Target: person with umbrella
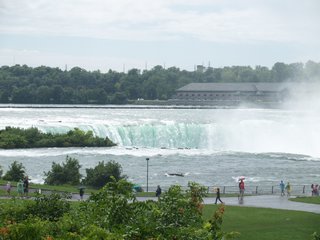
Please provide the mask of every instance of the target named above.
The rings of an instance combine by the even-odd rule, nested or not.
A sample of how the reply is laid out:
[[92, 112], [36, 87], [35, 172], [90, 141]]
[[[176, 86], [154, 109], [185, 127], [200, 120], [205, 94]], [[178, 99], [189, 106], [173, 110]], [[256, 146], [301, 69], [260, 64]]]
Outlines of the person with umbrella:
[[240, 196], [239, 194], [240, 201], [243, 201], [244, 192], [245, 190], [245, 186], [244, 181], [245, 177], [240, 177], [239, 180], [239, 190]]

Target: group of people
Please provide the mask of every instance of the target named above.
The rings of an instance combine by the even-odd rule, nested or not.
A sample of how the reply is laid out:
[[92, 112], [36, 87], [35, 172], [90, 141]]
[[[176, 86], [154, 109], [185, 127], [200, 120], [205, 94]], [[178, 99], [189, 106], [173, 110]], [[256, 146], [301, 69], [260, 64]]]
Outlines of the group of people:
[[312, 192], [312, 196], [319, 196], [319, 185], [317, 184], [312, 184], [311, 186]]
[[291, 194], [291, 186], [289, 182], [285, 185], [285, 184], [282, 179], [280, 183], [281, 196], [285, 196], [286, 195], [285, 192], [286, 191], [288, 198]]
[[[29, 181], [28, 176], [25, 176], [23, 180], [22, 178], [17, 184], [17, 190], [18, 194], [22, 197], [23, 195], [27, 197], [28, 197], [29, 187]], [[7, 183], [5, 187], [8, 197], [9, 196], [11, 195], [11, 191], [12, 187], [11, 182], [7, 182]]]

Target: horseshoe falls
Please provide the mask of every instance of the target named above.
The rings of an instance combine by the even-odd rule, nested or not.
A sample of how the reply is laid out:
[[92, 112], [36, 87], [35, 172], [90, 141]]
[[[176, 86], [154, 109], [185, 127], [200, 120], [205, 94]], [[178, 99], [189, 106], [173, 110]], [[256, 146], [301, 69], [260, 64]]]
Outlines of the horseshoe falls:
[[320, 124], [315, 121], [296, 119], [281, 121], [274, 119], [238, 119], [238, 121], [232, 121], [205, 123], [180, 123], [176, 122], [164, 123], [159, 122], [125, 125], [112, 125], [90, 124], [48, 126], [43, 124], [34, 125], [44, 132], [59, 133], [64, 133], [76, 127], [86, 131], [92, 131], [96, 136], [103, 137], [108, 137], [120, 147], [131, 147], [163, 149], [163, 148], [176, 149], [193, 149], [223, 151], [234, 151], [260, 153], [263, 152], [278, 152], [302, 154], [306, 154], [316, 156], [320, 156], [320, 149], [317, 144], [320, 140]]
[[[320, 147], [320, 113], [306, 109], [295, 110], [275, 109], [184, 109], [104, 108], [86, 108], [40, 107], [42, 108], [0, 106], [0, 129], [10, 126], [26, 128], [31, 127], [38, 127], [42, 132], [63, 133], [75, 128], [79, 128], [86, 131], [91, 130], [96, 136], [107, 137], [119, 145], [111, 148], [55, 148], [0, 150], [0, 164], [6, 172], [10, 163], [16, 160], [22, 162], [33, 182], [43, 182], [43, 172], [51, 169], [52, 162], [62, 163], [67, 155], [77, 158], [82, 166], [81, 173], [85, 175], [85, 169], [93, 167], [100, 161], [115, 160], [121, 164], [124, 172], [132, 182], [145, 185], [146, 181], [146, 158], [150, 158], [149, 186], [178, 184], [185, 185], [190, 181], [195, 181], [208, 186], [219, 185], [236, 185], [236, 178], [243, 175], [247, 177], [247, 184], [269, 185], [273, 184], [278, 185], [279, 180], [287, 180], [295, 184], [306, 184], [319, 181]], [[168, 173], [184, 173], [186, 177], [168, 177]]]

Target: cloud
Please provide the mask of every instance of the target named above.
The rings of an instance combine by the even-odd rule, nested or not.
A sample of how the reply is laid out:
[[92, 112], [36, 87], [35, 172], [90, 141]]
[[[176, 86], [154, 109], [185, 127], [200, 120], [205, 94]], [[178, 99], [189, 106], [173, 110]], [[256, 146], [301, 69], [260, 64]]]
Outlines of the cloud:
[[244, 0], [240, 1], [232, 0], [228, 1], [216, 0], [191, 0], [187, 1], [177, 0], [134, 0], [74, 0], [62, 1], [38, 0], [29, 1], [13, 0], [2, 0], [0, 7], [0, 33], [5, 34], [39, 35], [54, 36], [71, 36], [140, 41], [165, 41], [175, 39], [194, 38], [199, 40], [217, 42], [258, 41], [292, 42], [307, 43], [320, 36], [318, 27], [319, 17], [316, 10], [319, 10], [317, 0], [310, 0], [303, 4], [299, 0], [291, 1], [287, 0], [279, 1], [274, 0], [264, 1]]

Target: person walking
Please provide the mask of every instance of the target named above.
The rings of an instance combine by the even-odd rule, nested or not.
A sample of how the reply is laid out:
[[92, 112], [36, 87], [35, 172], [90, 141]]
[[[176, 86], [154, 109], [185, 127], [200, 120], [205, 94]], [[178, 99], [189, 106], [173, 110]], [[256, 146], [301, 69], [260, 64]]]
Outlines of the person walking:
[[287, 193], [287, 196], [290, 197], [291, 193], [291, 186], [289, 182], [288, 182], [285, 188]]
[[220, 188], [217, 188], [216, 191], [216, 197], [215, 204], [217, 204], [218, 199], [223, 205], [223, 202], [220, 198]]
[[238, 197], [241, 202], [243, 201], [243, 198], [245, 189], [245, 185], [243, 179], [240, 179], [239, 186], [239, 190], [240, 194], [239, 197]]
[[81, 187], [79, 189], [80, 200], [83, 200], [84, 193], [84, 189], [85, 188]]
[[17, 184], [17, 191], [20, 197], [22, 197], [24, 191], [23, 180], [20, 180]]
[[12, 187], [10, 182], [7, 182], [6, 187], [6, 191], [9, 197], [11, 194], [11, 189]]
[[23, 187], [25, 196], [28, 197], [29, 187], [29, 181], [28, 176], [25, 176], [23, 183]]
[[162, 192], [160, 185], [158, 185], [156, 191], [156, 197], [158, 197], [159, 198]]
[[282, 179], [280, 183], [281, 196], [285, 196], [285, 191], [284, 193], [285, 189], [285, 185]]

